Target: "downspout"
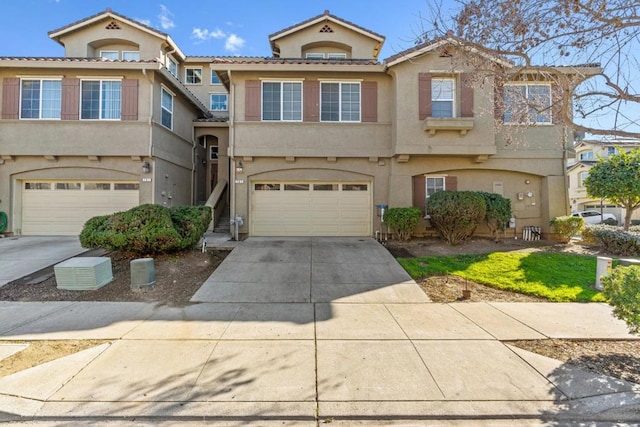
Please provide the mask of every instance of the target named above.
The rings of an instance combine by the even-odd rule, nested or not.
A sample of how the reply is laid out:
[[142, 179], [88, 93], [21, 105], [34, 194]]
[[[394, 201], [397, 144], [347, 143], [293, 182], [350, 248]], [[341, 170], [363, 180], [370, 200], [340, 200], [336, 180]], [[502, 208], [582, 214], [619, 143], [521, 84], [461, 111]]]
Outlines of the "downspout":
[[[230, 188], [230, 217], [234, 222], [234, 229], [238, 229], [235, 227], [236, 207], [236, 196], [235, 181], [236, 177], [235, 164], [235, 133], [234, 129], [235, 121], [235, 85], [232, 81], [231, 76], [231, 70], [227, 71], [230, 84], [230, 97], [231, 99], [229, 115], [229, 140], [228, 155], [230, 160], [228, 165], [230, 169], [229, 173], [230, 177], [229, 190]], [[237, 233], [234, 233], [234, 239], [238, 239]]]
[[191, 205], [195, 205], [195, 186], [196, 164], [196, 152], [197, 146], [195, 138], [195, 126], [192, 121], [192, 160], [191, 183]]
[[[153, 142], [152, 138], [153, 132], [153, 98], [154, 82], [152, 78], [147, 73], [146, 69], [142, 68], [142, 73], [148, 81], [150, 85], [149, 100], [149, 114], [147, 122], [149, 131], [148, 144], [148, 157], [153, 160], [152, 153], [152, 148]], [[154, 178], [151, 187], [151, 203], [156, 203], [156, 183]], [[156, 174], [155, 163], [153, 165], [153, 172], [152, 176]]]

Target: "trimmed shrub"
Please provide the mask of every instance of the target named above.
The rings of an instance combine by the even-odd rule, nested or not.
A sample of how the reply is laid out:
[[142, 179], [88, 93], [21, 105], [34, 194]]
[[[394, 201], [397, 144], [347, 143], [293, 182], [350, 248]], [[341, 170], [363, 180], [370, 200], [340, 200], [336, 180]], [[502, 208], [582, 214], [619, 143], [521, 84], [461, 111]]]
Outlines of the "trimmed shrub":
[[391, 230], [395, 239], [400, 240], [409, 240], [415, 227], [416, 227], [422, 215], [422, 211], [418, 208], [412, 207], [406, 207], [404, 208], [391, 208], [385, 211], [384, 216], [384, 222]]
[[609, 300], [614, 307], [613, 314], [618, 318], [626, 322], [631, 332], [636, 333], [640, 332], [640, 298], [637, 297], [640, 295], [640, 267], [636, 266], [618, 266], [608, 275], [601, 278], [604, 289], [604, 294]]
[[495, 193], [481, 192], [477, 192], [485, 199], [486, 208], [485, 221], [494, 239], [498, 239], [498, 232], [501, 232], [505, 230], [507, 224], [511, 217], [511, 200]]
[[583, 217], [565, 216], [554, 217], [550, 222], [550, 224], [554, 232], [559, 235], [561, 242], [568, 243], [571, 239], [571, 237], [579, 233], [584, 229], [585, 225]]
[[133, 208], [127, 211], [115, 213], [113, 215], [91, 218], [85, 225], [80, 235], [81, 245], [86, 248], [93, 248], [100, 247], [110, 250], [117, 250], [141, 253], [163, 253], [176, 251], [194, 246], [205, 231], [211, 217], [210, 207], [183, 206], [169, 209], [160, 205], [144, 204]]
[[470, 191], [439, 191], [430, 196], [426, 207], [432, 225], [438, 232], [449, 244], [454, 245], [471, 236], [479, 224], [486, 217], [486, 204], [484, 198], [476, 192]]
[[594, 243], [603, 247], [605, 250], [614, 254], [628, 256], [640, 256], [640, 234], [634, 226], [634, 231], [625, 231], [619, 227], [603, 225], [595, 225], [587, 227], [583, 235], [583, 240], [588, 243]]

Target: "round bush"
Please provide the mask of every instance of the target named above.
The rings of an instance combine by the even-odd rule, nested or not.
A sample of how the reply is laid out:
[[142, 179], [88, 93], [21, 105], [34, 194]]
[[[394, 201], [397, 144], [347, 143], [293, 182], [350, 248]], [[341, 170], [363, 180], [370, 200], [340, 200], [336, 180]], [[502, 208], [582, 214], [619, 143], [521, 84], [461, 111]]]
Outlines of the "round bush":
[[476, 192], [468, 191], [439, 191], [430, 196], [426, 206], [431, 224], [448, 243], [454, 245], [471, 236], [481, 221], [485, 218], [486, 212], [486, 204], [484, 198]]

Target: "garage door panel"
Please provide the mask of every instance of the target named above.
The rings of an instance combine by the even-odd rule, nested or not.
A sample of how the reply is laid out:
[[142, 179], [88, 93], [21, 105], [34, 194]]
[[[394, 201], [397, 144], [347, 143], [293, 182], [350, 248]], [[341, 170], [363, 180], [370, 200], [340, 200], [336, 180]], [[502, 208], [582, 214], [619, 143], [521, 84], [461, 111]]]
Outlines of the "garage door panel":
[[[256, 183], [252, 186], [251, 199], [251, 235], [258, 236], [367, 236], [371, 234], [371, 183], [352, 183], [345, 185], [338, 183], [314, 183], [296, 182], [294, 186], [281, 182], [271, 182], [269, 183]], [[296, 190], [287, 190], [287, 188], [296, 188]]]
[[[85, 190], [83, 185], [81, 189], [56, 189], [54, 184], [48, 185], [49, 190], [40, 190], [26, 189], [23, 184], [22, 197], [22, 233], [26, 235], [76, 235], [80, 233], [85, 222], [90, 218], [95, 216], [111, 214], [115, 212], [127, 210], [139, 204], [139, 190], [114, 190], [115, 184], [111, 183], [110, 190]], [[138, 183], [128, 183], [136, 185]]]

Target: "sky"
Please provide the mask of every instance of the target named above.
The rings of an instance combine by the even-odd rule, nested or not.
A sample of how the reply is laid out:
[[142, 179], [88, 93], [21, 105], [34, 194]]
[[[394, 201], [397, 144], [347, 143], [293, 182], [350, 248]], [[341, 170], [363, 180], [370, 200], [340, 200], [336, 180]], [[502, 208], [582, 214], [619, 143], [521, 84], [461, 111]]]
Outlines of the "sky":
[[[46, 33], [110, 8], [115, 12], [144, 23], [169, 34], [185, 54], [191, 56], [233, 55], [250, 56], [270, 56], [268, 35], [328, 11], [335, 15], [386, 37], [380, 60], [412, 46], [422, 27], [422, 17], [429, 15], [429, 0], [401, 0], [395, 3], [384, 0], [236, 0], [231, 2], [164, 0], [2, 0], [3, 8], [0, 29], [0, 56], [62, 56], [64, 52], [62, 46], [48, 38]], [[443, 8], [448, 11], [454, 11], [455, 0], [443, 0]]]

